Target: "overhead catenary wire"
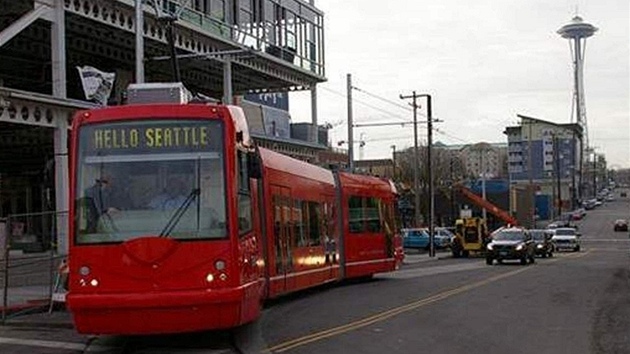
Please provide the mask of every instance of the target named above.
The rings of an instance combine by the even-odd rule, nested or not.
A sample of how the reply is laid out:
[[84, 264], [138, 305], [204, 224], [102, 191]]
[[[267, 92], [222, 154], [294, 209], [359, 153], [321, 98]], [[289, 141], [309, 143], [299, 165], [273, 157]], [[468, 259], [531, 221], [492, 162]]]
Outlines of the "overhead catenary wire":
[[[385, 114], [383, 117], [366, 117], [360, 121], [375, 121], [379, 119], [385, 120], [389, 118], [394, 118], [402, 120], [401, 126], [412, 124], [407, 117], [404, 117], [393, 113], [387, 109], [375, 106], [371, 104], [355, 98], [353, 98], [353, 101], [367, 107]], [[411, 111], [412, 108], [404, 106], [361, 88], [352, 85], [353, 90], [360, 92], [366, 95], [405, 110]], [[473, 142], [446, 132], [434, 126], [433, 130], [441, 135], [458, 141], [465, 144], [474, 144]], [[396, 137], [387, 137], [365, 140], [366, 142], [389, 141], [408, 138], [407, 136], [398, 136]], [[346, 94], [340, 92], [326, 87], [321, 87], [323, 90], [345, 99], [346, 98]], [[418, 115], [426, 118], [426, 115], [422, 113], [418, 113]], [[505, 119], [500, 121], [507, 124], [507, 119]]]
[[447, 133], [443, 131], [438, 128], [434, 128], [434, 130], [435, 132], [447, 137], [457, 140], [466, 144], [473, 144], [473, 143], [469, 141], [462, 138], [460, 138], [451, 134]]
[[[406, 121], [410, 120], [409, 119], [408, 117], [404, 117], [400, 115], [395, 114], [388, 110], [383, 108], [378, 107], [364, 101], [353, 98], [352, 101], [385, 114], [388, 117], [394, 118]], [[327, 91], [336, 95], [344, 98], [344, 99], [348, 97], [344, 94], [335, 90], [329, 88], [323, 87], [320, 88], [324, 91]]]
[[355, 86], [353, 86], [353, 89], [357, 91], [367, 95], [373, 98], [378, 99], [382, 101], [398, 107], [407, 111], [411, 112], [412, 108], [399, 104], [401, 103], [395, 102], [380, 96], [372, 93], [368, 91]]

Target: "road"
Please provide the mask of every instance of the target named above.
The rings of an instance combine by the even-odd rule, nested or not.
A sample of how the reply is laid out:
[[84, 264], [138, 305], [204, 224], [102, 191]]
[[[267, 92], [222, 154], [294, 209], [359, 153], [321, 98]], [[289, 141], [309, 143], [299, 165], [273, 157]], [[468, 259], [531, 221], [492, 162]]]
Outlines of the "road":
[[459, 259], [449, 258], [406, 265], [396, 273], [380, 275], [371, 281], [330, 286], [297, 294], [268, 304], [260, 321], [232, 333], [216, 332], [179, 336], [128, 338], [115, 337], [89, 338], [77, 335], [66, 323], [42, 323], [35, 321], [13, 321], [0, 329], [0, 353], [71, 353], [90, 352], [177, 353], [252, 353], [264, 351], [278, 353], [529, 353], [630, 353], [630, 238], [627, 232], [613, 232], [613, 220], [620, 218], [630, 218], [630, 197], [612, 202], [590, 212], [579, 224], [583, 251], [576, 253], [560, 253], [549, 259], [538, 259], [534, 265], [521, 266], [517, 262], [488, 266], [481, 258]]

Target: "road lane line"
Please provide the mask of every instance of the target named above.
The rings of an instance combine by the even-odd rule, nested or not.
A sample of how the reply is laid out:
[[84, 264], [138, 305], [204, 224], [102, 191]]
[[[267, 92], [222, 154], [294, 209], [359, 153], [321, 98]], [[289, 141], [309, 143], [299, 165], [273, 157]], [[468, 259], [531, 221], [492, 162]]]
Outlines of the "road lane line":
[[[448, 298], [458, 294], [478, 288], [497, 281], [506, 278], [516, 275], [534, 267], [526, 267], [498, 275], [470, 284], [465, 285], [433, 295], [402, 306], [391, 309], [350, 323], [318, 332], [278, 344], [268, 348], [266, 352], [280, 353], [311, 343], [358, 329], [386, 320], [390, 318], [419, 308]], [[566, 258], [580, 258], [588, 254], [589, 250], [588, 251], [553, 259], [545, 263], [553, 263]]]

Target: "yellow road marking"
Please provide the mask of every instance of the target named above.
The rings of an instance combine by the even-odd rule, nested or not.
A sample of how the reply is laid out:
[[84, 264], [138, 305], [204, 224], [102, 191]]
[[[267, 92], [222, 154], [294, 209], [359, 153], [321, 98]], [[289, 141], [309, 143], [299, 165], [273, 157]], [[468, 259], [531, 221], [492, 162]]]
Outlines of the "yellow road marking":
[[[272, 352], [276, 353], [280, 353], [314, 342], [345, 333], [354, 330], [359, 329], [390, 318], [445, 299], [453, 296], [497, 281], [523, 272], [534, 267], [526, 267], [516, 270], [495, 276], [470, 284], [465, 285], [430, 296], [405, 305], [388, 310], [347, 324], [335, 327], [278, 344], [267, 349], [266, 353]], [[555, 262], [565, 258], [580, 258], [587, 255], [590, 251], [576, 253], [560, 258], [556, 258], [550, 262]]]

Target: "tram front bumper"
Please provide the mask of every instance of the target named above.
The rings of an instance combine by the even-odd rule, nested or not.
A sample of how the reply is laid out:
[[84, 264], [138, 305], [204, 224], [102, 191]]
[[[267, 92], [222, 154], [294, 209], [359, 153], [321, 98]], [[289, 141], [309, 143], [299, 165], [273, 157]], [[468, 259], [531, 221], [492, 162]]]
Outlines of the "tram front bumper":
[[67, 297], [68, 308], [72, 313], [76, 329], [79, 333], [94, 334], [114, 334], [125, 335], [175, 333], [228, 328], [234, 327], [252, 320], [258, 316], [260, 309], [262, 282], [253, 282], [237, 287], [217, 290], [212, 289], [143, 293], [83, 294], [69, 293]]

